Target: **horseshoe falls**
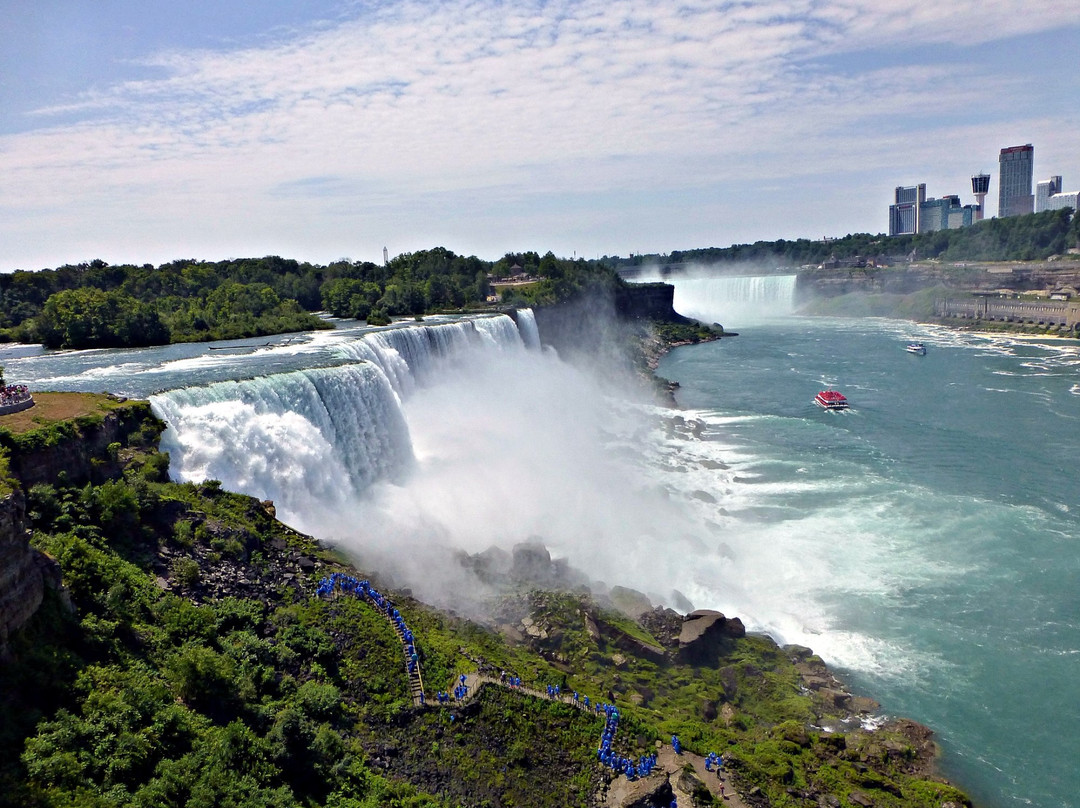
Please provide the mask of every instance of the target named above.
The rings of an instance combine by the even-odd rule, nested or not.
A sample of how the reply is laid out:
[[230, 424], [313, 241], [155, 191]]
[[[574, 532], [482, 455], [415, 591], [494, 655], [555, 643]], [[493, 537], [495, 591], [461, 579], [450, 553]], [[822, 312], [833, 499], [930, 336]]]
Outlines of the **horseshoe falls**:
[[[148, 398], [170, 426], [163, 438], [176, 479], [220, 478], [227, 487], [275, 502], [282, 520], [340, 546], [369, 568], [431, 602], [466, 612], [483, 587], [459, 564], [460, 553], [510, 547], [534, 535], [591, 581], [634, 587], [658, 602], [718, 609], [779, 640], [811, 646], [885, 714], [908, 716], [933, 728], [943, 749], [942, 768], [984, 808], [1080, 806], [1080, 703], [1073, 696], [1080, 671], [1080, 510], [1074, 471], [1080, 448], [1080, 344], [1073, 341], [976, 335], [894, 320], [806, 318], [784, 313], [783, 281], [772, 275], [774, 299], [761, 314], [728, 315], [742, 291], [719, 292], [702, 282], [694, 294], [714, 305], [705, 318], [739, 330], [739, 337], [675, 349], [660, 362], [659, 374], [679, 382], [679, 411], [655, 410], [589, 367], [574, 366], [540, 345], [532, 315], [436, 319], [379, 329], [339, 321], [335, 330], [279, 339], [113, 351], [47, 352], [28, 346], [0, 346], [6, 379], [38, 389], [94, 390]], [[847, 412], [824, 412], [811, 401], [826, 386], [844, 391], [853, 405]], [[924, 358], [903, 351], [912, 338], [928, 345]]]
[[707, 323], [720, 322], [731, 331], [744, 322], [791, 314], [795, 309], [796, 275], [763, 275], [700, 277], [693, 275], [676, 275], [652, 279], [675, 285], [673, 306], [679, 314]]

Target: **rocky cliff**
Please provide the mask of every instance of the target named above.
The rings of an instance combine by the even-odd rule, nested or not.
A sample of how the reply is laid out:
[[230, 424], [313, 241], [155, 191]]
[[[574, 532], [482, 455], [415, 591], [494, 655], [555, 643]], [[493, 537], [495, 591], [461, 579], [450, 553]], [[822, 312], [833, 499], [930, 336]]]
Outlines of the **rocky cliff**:
[[1080, 288], [1080, 261], [1065, 260], [1048, 262], [997, 262], [919, 263], [897, 267], [854, 267], [822, 268], [799, 271], [797, 293], [802, 302], [814, 297], [832, 297], [857, 292], [878, 294], [883, 293], [910, 294], [926, 288], [938, 286], [953, 290], [990, 292], [1005, 289], [1017, 293], [1054, 290], [1063, 287]]
[[121, 401], [120, 405], [103, 414], [77, 417], [20, 434], [13, 434], [0, 431], [0, 443], [10, 451], [10, 469], [25, 490], [39, 483], [54, 483], [61, 472], [65, 474], [69, 482], [78, 484], [112, 478], [119, 474], [122, 464], [113, 450], [126, 444], [133, 433], [145, 430], [155, 440], [164, 426], [151, 414], [148, 401]]
[[0, 444], [7, 452], [14, 490], [0, 500], [0, 657], [6, 653], [8, 638], [34, 614], [42, 602], [46, 585], [60, 589], [60, 572], [54, 561], [31, 547], [24, 492], [36, 484], [55, 482], [62, 472], [72, 484], [103, 480], [119, 476], [123, 467], [122, 450], [136, 432], [156, 440], [162, 426], [151, 413], [147, 402], [125, 402], [103, 415], [83, 416], [22, 432], [0, 431]]
[[24, 499], [21, 490], [16, 490], [0, 501], [0, 654], [5, 651], [10, 633], [22, 625], [37, 609], [42, 602], [44, 587], [42, 571], [46, 559], [29, 547], [29, 532], [26, 525]]

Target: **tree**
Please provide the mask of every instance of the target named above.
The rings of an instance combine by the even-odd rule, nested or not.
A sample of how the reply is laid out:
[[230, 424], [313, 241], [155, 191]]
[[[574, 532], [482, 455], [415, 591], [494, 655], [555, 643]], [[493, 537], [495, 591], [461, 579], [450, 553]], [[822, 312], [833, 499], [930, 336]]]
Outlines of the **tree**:
[[35, 324], [37, 336], [47, 348], [125, 347], [168, 343], [168, 332], [157, 313], [152, 307], [117, 292], [104, 292], [92, 287], [57, 292], [47, 300]]

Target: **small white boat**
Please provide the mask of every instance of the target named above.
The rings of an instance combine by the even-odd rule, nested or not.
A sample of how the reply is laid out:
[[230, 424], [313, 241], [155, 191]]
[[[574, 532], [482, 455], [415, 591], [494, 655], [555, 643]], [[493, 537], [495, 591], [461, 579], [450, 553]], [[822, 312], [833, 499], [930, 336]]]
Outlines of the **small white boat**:
[[910, 353], [918, 355], [926, 355], [926, 346], [921, 342], [912, 342], [907, 345], [905, 350]]

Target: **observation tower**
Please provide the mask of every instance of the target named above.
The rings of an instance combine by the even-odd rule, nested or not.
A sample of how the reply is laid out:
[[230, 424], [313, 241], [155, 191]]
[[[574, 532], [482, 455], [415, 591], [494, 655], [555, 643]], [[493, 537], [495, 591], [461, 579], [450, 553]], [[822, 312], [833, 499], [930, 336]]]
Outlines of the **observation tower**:
[[975, 221], [984, 219], [984, 212], [985, 198], [988, 192], [990, 178], [989, 174], [982, 173], [971, 177], [972, 191], [978, 207], [975, 213]]

